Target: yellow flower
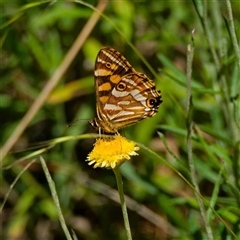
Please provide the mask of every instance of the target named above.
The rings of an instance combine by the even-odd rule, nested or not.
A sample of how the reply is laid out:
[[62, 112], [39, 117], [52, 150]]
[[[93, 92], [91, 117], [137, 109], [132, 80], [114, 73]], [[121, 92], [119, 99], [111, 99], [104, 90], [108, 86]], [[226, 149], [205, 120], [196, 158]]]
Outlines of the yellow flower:
[[109, 138], [100, 138], [96, 140], [93, 150], [89, 153], [86, 161], [89, 161], [88, 165], [90, 165], [94, 164], [94, 168], [100, 167], [105, 168], [113, 168], [113, 170], [116, 166], [120, 166], [121, 164], [127, 160], [130, 160], [130, 156], [133, 156], [138, 155], [135, 151], [139, 150], [139, 147], [136, 147], [134, 142], [128, 140], [120, 135], [116, 135], [113, 139], [113, 137]]

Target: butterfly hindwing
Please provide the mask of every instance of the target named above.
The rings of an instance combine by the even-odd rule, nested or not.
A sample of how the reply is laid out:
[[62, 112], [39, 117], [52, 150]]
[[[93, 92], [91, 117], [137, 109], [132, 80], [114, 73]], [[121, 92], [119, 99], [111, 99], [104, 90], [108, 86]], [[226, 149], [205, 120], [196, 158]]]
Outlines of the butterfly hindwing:
[[150, 81], [145, 75], [135, 74], [137, 73], [132, 73], [123, 77], [119, 83], [115, 86], [111, 93], [111, 95], [106, 103], [103, 108], [103, 112], [115, 128], [121, 128], [135, 123], [147, 117], [154, 116], [157, 112], [161, 100], [159, 97], [159, 93], [156, 89], [154, 83]]

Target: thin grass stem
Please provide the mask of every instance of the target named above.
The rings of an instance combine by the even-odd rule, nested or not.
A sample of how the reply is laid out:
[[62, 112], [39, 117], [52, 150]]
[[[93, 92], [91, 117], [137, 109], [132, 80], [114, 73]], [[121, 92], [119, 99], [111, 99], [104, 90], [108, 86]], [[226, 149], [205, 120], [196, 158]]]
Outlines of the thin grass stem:
[[22, 175], [36, 160], [37, 159], [34, 159], [30, 161], [20, 172], [10, 186], [7, 192], [4, 197], [3, 201], [0, 207], [0, 211], [1, 213], [7, 200], [11, 192], [15, 185]]
[[71, 234], [70, 234], [66, 225], [66, 223], [62, 213], [61, 208], [59, 201], [59, 200], [55, 186], [55, 184], [51, 177], [51, 176], [46, 165], [45, 161], [41, 155], [40, 157], [40, 161], [44, 172], [47, 180], [48, 182], [49, 187], [53, 198], [55, 206], [56, 206], [60, 223], [65, 234], [67, 240], [72, 240]]
[[127, 238], [128, 240], [132, 240], [130, 225], [129, 223], [127, 210], [126, 203], [123, 190], [123, 184], [120, 169], [121, 168], [117, 167], [113, 169], [116, 178], [118, 190], [120, 198], [121, 205], [124, 221], [125, 228], [126, 230]]
[[[233, 121], [232, 124], [232, 134], [235, 147], [234, 149], [233, 164], [233, 170], [235, 177], [235, 182], [237, 187], [240, 188], [239, 177], [240, 179], [238, 168], [239, 170], [239, 152], [240, 154], [239, 146], [240, 134], [239, 129], [237, 126], [237, 122], [235, 125]], [[231, 38], [231, 39], [236, 57], [237, 58], [238, 70], [238, 74], [240, 78], [240, 53], [238, 41], [236, 35], [236, 33], [233, 19], [231, 3], [229, 0], [226, 0], [227, 11], [228, 13], [229, 27]], [[240, 207], [240, 202], [238, 199], [238, 204]]]
[[[193, 106], [191, 88], [192, 67], [192, 63], [194, 54], [194, 37], [193, 39], [194, 29], [192, 32], [192, 40], [187, 49], [187, 134], [187, 145], [188, 159], [192, 181], [194, 186], [198, 193], [200, 191], [197, 183], [197, 179], [196, 172], [192, 156], [192, 151], [193, 153], [192, 146], [192, 141], [191, 136], [193, 128], [193, 124], [192, 117]], [[208, 222], [206, 213], [203, 202], [199, 195], [195, 193], [196, 199], [197, 199], [200, 210], [203, 220], [208, 237], [208, 239], [213, 240], [213, 237], [212, 230]]]
[[240, 77], [240, 51], [238, 42], [235, 29], [233, 18], [232, 11], [231, 3], [230, 0], [226, 0], [227, 12], [228, 14], [229, 26], [231, 38], [234, 49], [235, 54], [237, 59], [238, 65], [238, 71]]

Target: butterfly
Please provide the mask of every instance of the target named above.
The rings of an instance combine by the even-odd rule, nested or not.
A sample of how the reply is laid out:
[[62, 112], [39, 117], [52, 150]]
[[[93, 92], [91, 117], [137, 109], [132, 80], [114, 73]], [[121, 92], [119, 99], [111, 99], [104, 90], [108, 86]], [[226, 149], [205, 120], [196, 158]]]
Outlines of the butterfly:
[[156, 89], [155, 83], [144, 74], [136, 71], [121, 53], [110, 47], [105, 47], [100, 50], [97, 56], [95, 64], [95, 70], [94, 74], [95, 78], [96, 104], [97, 117], [89, 121], [92, 126], [100, 131], [101, 130], [108, 133], [116, 133], [120, 129], [138, 122], [146, 118], [154, 116], [158, 111], [159, 106], [162, 102], [161, 92]]

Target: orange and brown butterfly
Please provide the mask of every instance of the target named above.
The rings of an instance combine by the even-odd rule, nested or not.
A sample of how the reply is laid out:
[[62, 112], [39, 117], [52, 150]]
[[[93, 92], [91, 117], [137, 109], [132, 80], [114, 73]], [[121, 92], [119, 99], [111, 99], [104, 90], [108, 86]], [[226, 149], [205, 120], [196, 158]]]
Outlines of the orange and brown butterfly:
[[154, 116], [157, 112], [160, 105], [162, 103], [161, 92], [157, 90], [154, 82], [148, 78], [145, 74], [137, 72], [123, 56], [119, 52], [114, 49], [109, 47], [105, 47], [100, 50], [97, 56], [95, 66], [95, 73], [94, 71], [95, 79], [96, 103], [97, 117], [88, 122], [95, 128], [110, 133], [115, 133], [120, 129], [138, 122], [146, 118]]

